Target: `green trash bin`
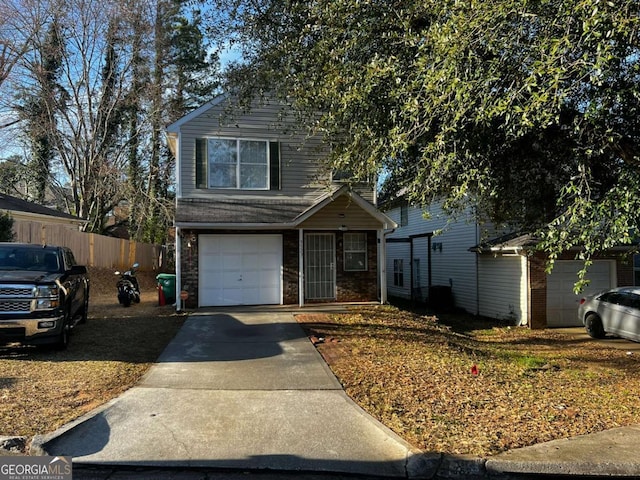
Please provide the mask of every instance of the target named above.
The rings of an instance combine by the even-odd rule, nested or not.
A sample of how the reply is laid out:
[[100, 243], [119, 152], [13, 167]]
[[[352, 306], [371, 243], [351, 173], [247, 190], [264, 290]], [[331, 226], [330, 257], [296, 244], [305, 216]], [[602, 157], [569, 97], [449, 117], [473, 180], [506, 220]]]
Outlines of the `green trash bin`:
[[166, 304], [171, 304], [175, 303], [176, 299], [176, 274], [171, 274], [161, 273], [156, 276], [158, 283], [159, 287], [162, 291]]

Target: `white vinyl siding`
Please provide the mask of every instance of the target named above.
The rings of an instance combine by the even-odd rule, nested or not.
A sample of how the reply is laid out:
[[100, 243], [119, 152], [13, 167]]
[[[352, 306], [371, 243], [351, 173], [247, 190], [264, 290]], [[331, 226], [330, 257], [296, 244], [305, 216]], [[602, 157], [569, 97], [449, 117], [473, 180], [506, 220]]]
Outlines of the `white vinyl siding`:
[[510, 321], [513, 325], [526, 323], [528, 316], [527, 309], [528, 302], [527, 293], [528, 289], [527, 260], [526, 256], [514, 255], [495, 256], [489, 255], [479, 255], [479, 314], [483, 316]]
[[[438, 205], [434, 204], [429, 208], [430, 218], [424, 218], [424, 208], [409, 206], [405, 215], [402, 211], [402, 207], [398, 206], [384, 213], [400, 225], [402, 217], [406, 215], [406, 225], [398, 227], [395, 231], [387, 236], [387, 259], [387, 275], [388, 295], [410, 298], [411, 268], [418, 259], [420, 267], [418, 272], [413, 272], [413, 281], [416, 285], [416, 273], [419, 275], [419, 288], [414, 289], [414, 295], [423, 301], [427, 298], [429, 282], [429, 252], [431, 257], [431, 286], [451, 286], [456, 306], [474, 314], [477, 313], [477, 271], [476, 254], [468, 250], [478, 243], [478, 233], [476, 225], [471, 217], [463, 215], [457, 221], [451, 222]], [[404, 258], [405, 282], [403, 290], [393, 286], [393, 258]], [[411, 242], [396, 243], [389, 239], [408, 239], [413, 235], [413, 259], [409, 259]], [[429, 251], [428, 238], [424, 234], [433, 233], [431, 245], [440, 244], [443, 248]]]

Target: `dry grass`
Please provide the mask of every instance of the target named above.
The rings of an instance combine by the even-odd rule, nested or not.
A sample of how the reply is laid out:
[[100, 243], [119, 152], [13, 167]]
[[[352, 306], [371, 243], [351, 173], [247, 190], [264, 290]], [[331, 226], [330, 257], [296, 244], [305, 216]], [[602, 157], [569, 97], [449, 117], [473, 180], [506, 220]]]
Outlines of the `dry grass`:
[[466, 317], [460, 322], [460, 316], [437, 318], [417, 315], [391, 307], [358, 308], [347, 315], [296, 316], [311, 335], [326, 339], [316, 347], [340, 380], [349, 396], [367, 411], [415, 446], [427, 451], [477, 455], [482, 456], [555, 439], [590, 433], [640, 422], [640, 353], [612, 348], [610, 344], [560, 333], [553, 330], [534, 331], [524, 328], [497, 327]]
[[50, 432], [115, 397], [135, 384], [156, 359], [183, 323], [184, 319], [176, 315], [173, 306], [158, 306], [154, 275], [139, 275], [143, 292], [141, 303], [127, 308], [118, 305], [115, 293], [115, 277], [111, 271], [91, 271], [92, 289], [88, 322], [74, 330], [68, 349], [62, 352], [26, 347], [0, 349], [0, 436], [29, 436]]

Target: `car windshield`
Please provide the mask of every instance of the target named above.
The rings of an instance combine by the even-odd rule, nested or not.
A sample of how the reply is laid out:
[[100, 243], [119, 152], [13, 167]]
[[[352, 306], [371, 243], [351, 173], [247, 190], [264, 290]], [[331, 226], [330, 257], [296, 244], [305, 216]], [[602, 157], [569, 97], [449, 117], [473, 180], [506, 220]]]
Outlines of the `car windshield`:
[[58, 272], [60, 268], [58, 257], [55, 250], [46, 247], [40, 248], [34, 248], [15, 246], [0, 246], [0, 271], [15, 270]]

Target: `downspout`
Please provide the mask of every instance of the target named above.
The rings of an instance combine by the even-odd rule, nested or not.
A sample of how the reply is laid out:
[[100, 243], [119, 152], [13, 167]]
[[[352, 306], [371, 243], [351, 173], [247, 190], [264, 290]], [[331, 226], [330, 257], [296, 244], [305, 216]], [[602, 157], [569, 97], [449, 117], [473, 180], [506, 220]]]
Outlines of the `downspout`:
[[[175, 286], [176, 290], [175, 294], [176, 302], [176, 311], [180, 312], [182, 308], [182, 301], [180, 297], [180, 292], [182, 291], [181, 280], [181, 250], [182, 241], [181, 228], [176, 226], [175, 231], [176, 266], [176, 277]], [[176, 160], [175, 165], [175, 178], [180, 179], [181, 178], [180, 174], [182, 165], [181, 156], [182, 139], [181, 130], [178, 132], [174, 155]], [[182, 189], [181, 182], [178, 180], [176, 187], [176, 192], [175, 205], [177, 210], [178, 199], [182, 197]]]
[[[476, 295], [476, 315], [479, 316], [480, 314], [480, 290], [479, 267], [479, 259], [480, 254], [477, 250], [475, 253], [475, 267], [476, 273], [475, 271], [476, 279], [475, 285]], [[476, 245], [480, 245], [480, 227], [476, 222]]]
[[410, 237], [410, 256], [409, 258], [410, 262], [409, 266], [410, 272], [410, 281], [409, 285], [410, 293], [410, 299], [412, 306], [415, 299], [414, 296], [414, 287], [413, 289], [414, 281], [414, 239]]
[[304, 307], [304, 253], [303, 249], [304, 245], [304, 236], [303, 229], [299, 229], [299, 257], [298, 255], [299, 261], [298, 284], [299, 302], [299, 307]]
[[427, 246], [428, 250], [427, 252], [428, 284], [428, 294], [430, 294], [432, 285], [432, 239], [433, 233], [427, 233]]
[[181, 287], [181, 248], [182, 238], [181, 231], [180, 227], [176, 227], [175, 231], [176, 251], [176, 279], [175, 286], [176, 290], [175, 294], [176, 302], [176, 311], [179, 312], [181, 311], [182, 301], [180, 297]]
[[384, 229], [378, 231], [380, 246], [378, 253], [379, 258], [378, 259], [379, 271], [380, 279], [379, 277], [380, 291], [380, 304], [387, 304], [387, 279], [386, 268], [387, 264], [386, 245], [386, 236], [393, 233], [396, 229], [395, 228], [386, 230]]

